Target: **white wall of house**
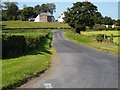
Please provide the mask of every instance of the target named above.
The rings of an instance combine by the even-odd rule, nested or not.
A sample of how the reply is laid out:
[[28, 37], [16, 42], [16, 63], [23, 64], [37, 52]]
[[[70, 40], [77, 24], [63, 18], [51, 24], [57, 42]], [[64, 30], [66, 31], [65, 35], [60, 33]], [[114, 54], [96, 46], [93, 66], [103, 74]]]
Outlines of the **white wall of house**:
[[64, 22], [64, 19], [63, 18], [65, 17], [64, 13], [62, 14], [61, 15], [58, 19], [58, 22]]
[[38, 15], [35, 19], [34, 23], [35, 22], [40, 22], [40, 15]]

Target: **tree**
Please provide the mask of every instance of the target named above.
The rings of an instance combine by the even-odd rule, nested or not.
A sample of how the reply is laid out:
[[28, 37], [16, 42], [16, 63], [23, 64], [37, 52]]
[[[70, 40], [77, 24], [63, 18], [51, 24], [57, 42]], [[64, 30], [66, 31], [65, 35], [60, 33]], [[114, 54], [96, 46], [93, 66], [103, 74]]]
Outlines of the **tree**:
[[41, 6], [40, 5], [36, 5], [34, 8], [34, 13], [39, 14], [40, 14], [41, 10]]
[[116, 23], [117, 26], [120, 26], [120, 19], [118, 19]]
[[[17, 18], [17, 13], [18, 9], [19, 9], [17, 5], [19, 3], [15, 2], [3, 2], [3, 7], [2, 5], [3, 8], [2, 9], [4, 13], [4, 9], [6, 12], [5, 11], [7, 18], [7, 20], [16, 20]], [[3, 15], [4, 15], [5, 14], [3, 14]], [[4, 16], [3, 17], [4, 19]]]
[[43, 4], [40, 6], [41, 5], [36, 5], [34, 8], [34, 12], [37, 14], [46, 12], [50, 12], [52, 14], [55, 12], [56, 8], [55, 4], [53, 3], [46, 3], [48, 4]]
[[47, 3], [46, 5], [48, 8], [50, 13], [52, 14], [54, 14], [52, 13], [56, 11], [56, 7], [54, 3]]
[[117, 20], [113, 19], [112, 20], [113, 24], [116, 24]]
[[86, 30], [86, 26], [91, 27], [89, 28], [93, 28], [93, 27], [95, 24], [94, 17], [95, 19], [95, 12], [97, 12], [97, 7], [92, 4], [93, 3], [87, 2], [76, 2], [78, 3], [73, 3], [73, 7], [69, 8], [68, 9], [65, 13], [65, 18], [64, 19], [66, 23], [67, 23], [76, 30], [77, 33], [79, 33], [81, 32], [79, 31]]
[[[19, 3], [15, 2], [3, 2], [1, 6], [2, 6], [2, 10], [4, 13], [2, 15], [3, 19], [12, 20], [16, 20], [17, 18], [17, 13], [18, 9], [19, 9], [17, 5]], [[5, 16], [4, 17], [4, 15], [5, 15]]]
[[103, 17], [102, 14], [100, 12], [96, 12], [94, 13], [95, 17], [94, 20], [96, 24], [100, 24], [101, 26]]
[[33, 11], [33, 7], [27, 7], [23, 8], [23, 9], [21, 13], [22, 18], [23, 16], [23, 20], [28, 20], [28, 19], [33, 17], [34, 13]]
[[113, 21], [112, 21], [111, 17], [105, 16], [103, 19], [103, 23], [106, 25], [113, 25]]

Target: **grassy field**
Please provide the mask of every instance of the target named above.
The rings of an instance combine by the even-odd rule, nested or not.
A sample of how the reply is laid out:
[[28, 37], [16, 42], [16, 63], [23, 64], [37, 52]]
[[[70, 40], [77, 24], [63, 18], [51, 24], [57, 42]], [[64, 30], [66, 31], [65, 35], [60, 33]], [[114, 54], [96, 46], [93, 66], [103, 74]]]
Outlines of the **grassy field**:
[[104, 34], [108, 36], [110, 36], [112, 33], [114, 37], [113, 40], [113, 42], [118, 44], [118, 42], [119, 44], [118, 39], [120, 39], [120, 36], [118, 31], [88, 31], [90, 32], [86, 31], [82, 31], [81, 34], [88, 36], [99, 34]]
[[105, 34], [109, 36], [112, 34], [116, 36], [118, 36], [119, 32], [118, 34], [118, 31], [87, 31], [89, 32], [85, 31], [82, 31], [81, 34], [88, 36], [92, 35], [101, 34]]
[[2, 23], [4, 28], [59, 28], [57, 27], [62, 28], [71, 28], [67, 25], [69, 24], [67, 24], [56, 22], [51, 23], [47, 22], [37, 22], [23, 21], [3, 21]]
[[[85, 36], [84, 35], [80, 35], [72, 31], [68, 30], [66, 30], [64, 35], [66, 36], [64, 37], [68, 37], [67, 38], [76, 42], [90, 47], [95, 48], [98, 50], [106, 52], [114, 55], [118, 55], [118, 45], [117, 45], [110, 43], [102, 43], [98, 42], [100, 43], [96, 42], [97, 41], [93, 39]], [[84, 33], [86, 32], [82, 32], [82, 34]]]
[[[51, 53], [49, 52], [52, 52], [50, 47], [49, 46], [49, 45], [51, 41], [49, 40], [47, 40], [47, 44], [46, 42], [45, 47], [47, 52], [41, 52], [41, 47], [37, 49], [30, 52], [26, 55], [15, 58], [7, 59], [3, 59], [5, 60], [0, 61], [1, 64], [2, 62], [2, 89], [5, 89], [6, 90], [6, 88], [13, 88], [20, 85], [29, 78], [48, 69], [51, 65]], [[50, 32], [50, 30], [5, 30], [4, 29], [3, 34], [21, 35], [30, 35], [34, 37], [37, 37], [39, 35], [45, 36], [46, 34]]]
[[28, 35], [35, 37], [40, 36], [38, 35], [44, 36], [45, 35], [49, 32], [50, 32], [52, 31], [48, 29], [44, 29], [30, 30], [31, 29], [27, 30], [23, 29], [25, 30], [4, 30], [3, 29], [2, 34], [8, 34], [15, 35], [19, 35], [30, 36]]

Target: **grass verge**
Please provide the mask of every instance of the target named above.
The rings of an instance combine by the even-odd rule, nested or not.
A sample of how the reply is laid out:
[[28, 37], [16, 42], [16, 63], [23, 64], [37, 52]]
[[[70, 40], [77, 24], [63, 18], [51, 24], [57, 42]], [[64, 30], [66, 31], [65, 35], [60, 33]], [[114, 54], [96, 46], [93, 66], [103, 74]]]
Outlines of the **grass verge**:
[[2, 70], [3, 68], [2, 75], [2, 89], [4, 90], [10, 88], [8, 89], [12, 88], [16, 88], [15, 87], [20, 85], [25, 82], [25, 81], [33, 76], [34, 76], [48, 69], [51, 65], [51, 58], [49, 54], [43, 53], [44, 54], [30, 55], [29, 55], [13, 59], [11, 59], [7, 60], [7, 59], [2, 61]]
[[97, 42], [91, 38], [81, 34], [81, 35], [69, 30], [66, 30], [64, 34], [64, 36], [71, 40], [72, 40], [83, 45], [85, 45], [96, 49], [102, 51], [115, 55], [118, 55], [116, 56], [120, 55], [118, 52], [118, 45], [117, 45], [110, 43], [103, 43]]

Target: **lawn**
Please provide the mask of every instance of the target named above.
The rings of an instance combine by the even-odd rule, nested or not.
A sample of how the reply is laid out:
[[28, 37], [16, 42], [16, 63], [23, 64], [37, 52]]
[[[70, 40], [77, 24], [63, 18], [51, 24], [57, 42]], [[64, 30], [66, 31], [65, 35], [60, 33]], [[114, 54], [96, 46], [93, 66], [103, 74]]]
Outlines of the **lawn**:
[[3, 21], [2, 23], [4, 28], [71, 28], [67, 25], [69, 24], [67, 24], [56, 22], [50, 23], [52, 22], [39, 22], [25, 21]]
[[[95, 40], [89, 37], [85, 36], [86, 35], [92, 35], [94, 33], [95, 35], [95, 32], [82, 32], [82, 34], [81, 35], [74, 32], [70, 30], [66, 30], [64, 34], [66, 38], [67, 37], [69, 39], [81, 44], [83, 44], [83, 45], [91, 47], [96, 49], [102, 51], [115, 55], [118, 55], [118, 45], [117, 45], [110, 43], [102, 43], [98, 42]], [[114, 33], [117, 35], [117, 32]]]

